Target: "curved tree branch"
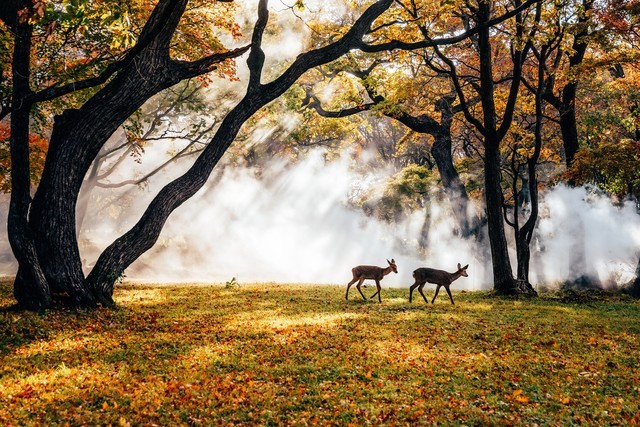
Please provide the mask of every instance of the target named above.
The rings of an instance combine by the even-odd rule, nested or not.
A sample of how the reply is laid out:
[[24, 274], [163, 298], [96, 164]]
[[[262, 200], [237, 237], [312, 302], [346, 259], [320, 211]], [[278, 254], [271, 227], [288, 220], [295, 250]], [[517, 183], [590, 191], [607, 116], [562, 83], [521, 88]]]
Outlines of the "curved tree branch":
[[363, 44], [357, 48], [368, 53], [396, 50], [413, 50], [446, 45], [452, 45], [471, 37], [477, 34], [480, 30], [494, 26], [511, 18], [517, 15], [528, 8], [532, 5], [541, 2], [541, 0], [527, 0], [518, 7], [496, 18], [490, 19], [483, 23], [479, 23], [474, 27], [459, 34], [459, 35], [434, 39], [429, 38], [418, 42], [406, 42], [398, 40], [390, 40], [392, 41], [376, 44]]
[[[87, 279], [88, 286], [102, 294], [111, 295], [114, 282], [114, 272], [116, 277], [143, 253], [153, 246], [170, 214], [203, 187], [215, 166], [231, 144], [244, 123], [261, 108], [284, 93], [308, 69], [333, 61], [361, 45], [362, 39], [375, 19], [391, 6], [393, 0], [379, 0], [368, 8], [341, 39], [324, 47], [301, 54], [282, 75], [270, 83], [261, 85], [257, 79], [255, 71], [245, 97], [227, 114], [215, 135], [188, 171], [165, 186], [151, 202], [138, 222], [126, 233], [111, 244], [100, 256]], [[260, 70], [262, 61], [257, 54], [260, 45], [253, 45], [249, 60], [253, 63], [254, 70]], [[260, 0], [258, 26], [267, 25], [266, 0]], [[263, 29], [254, 31], [254, 42], [260, 43]]]

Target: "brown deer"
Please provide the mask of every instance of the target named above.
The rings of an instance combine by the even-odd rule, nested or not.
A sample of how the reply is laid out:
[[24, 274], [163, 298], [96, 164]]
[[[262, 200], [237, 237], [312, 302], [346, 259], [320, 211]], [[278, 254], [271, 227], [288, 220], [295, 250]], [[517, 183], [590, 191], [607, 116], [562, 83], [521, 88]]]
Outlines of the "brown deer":
[[361, 290], [361, 285], [365, 279], [371, 279], [376, 281], [377, 291], [369, 298], [374, 298], [377, 294], [380, 303], [381, 301], [380, 291], [381, 289], [380, 281], [383, 277], [391, 272], [398, 273], [394, 258], [390, 261], [387, 259], [389, 266], [385, 268], [374, 266], [363, 265], [357, 266], [352, 269], [353, 278], [347, 285], [347, 287], [345, 299], [348, 300], [348, 295], [351, 285], [358, 281], [356, 287], [365, 301], [366, 299]]
[[410, 304], [412, 301], [412, 294], [415, 288], [417, 287], [425, 302], [428, 303], [428, 302], [423, 292], [423, 288], [426, 282], [432, 283], [437, 285], [434, 296], [431, 302], [433, 304], [441, 286], [443, 285], [450, 298], [452, 304], [454, 304], [453, 298], [449, 288], [452, 282], [456, 280], [461, 276], [468, 277], [467, 271], [468, 265], [461, 267], [460, 263], [457, 264], [458, 270], [452, 274], [442, 270], [427, 268], [418, 268], [413, 272], [413, 276], [415, 279], [415, 283], [410, 288]]

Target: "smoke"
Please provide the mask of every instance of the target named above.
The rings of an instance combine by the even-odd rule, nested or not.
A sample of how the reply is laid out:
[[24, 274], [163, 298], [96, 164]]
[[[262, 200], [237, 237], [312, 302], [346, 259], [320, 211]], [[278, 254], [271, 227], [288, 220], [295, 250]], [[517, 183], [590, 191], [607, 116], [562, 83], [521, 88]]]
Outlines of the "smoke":
[[[400, 272], [384, 278], [384, 286], [405, 287], [413, 283], [411, 273], [416, 268], [424, 266], [454, 271], [457, 263], [469, 264], [469, 278], [462, 278], [455, 284], [457, 289], [488, 289], [492, 288], [490, 261], [481, 256], [488, 250], [475, 242], [460, 238], [455, 232], [454, 218], [446, 202], [433, 202], [401, 222], [390, 224], [368, 216], [350, 202], [354, 196], [377, 188], [394, 173], [389, 169], [361, 171], [357, 161], [348, 153], [331, 162], [325, 161], [324, 154], [319, 148], [295, 163], [277, 159], [259, 167], [225, 167], [192, 199], [179, 208], [169, 219], [156, 246], [125, 272], [130, 279], [161, 282], [223, 282], [235, 277], [242, 282], [262, 281], [316, 283], [344, 283], [349, 280], [351, 267], [361, 264], [386, 266], [386, 259], [395, 258]], [[560, 185], [543, 193], [537, 230], [532, 246], [531, 281], [551, 286], [585, 275], [597, 278], [607, 288], [627, 283], [633, 277], [640, 240], [640, 219], [632, 202], [617, 207], [603, 194], [584, 188], [570, 188]], [[86, 251], [86, 261], [90, 265], [106, 245], [131, 226], [159, 188], [154, 179], [143, 191], [136, 188], [124, 193], [118, 215], [106, 216], [104, 209], [94, 212], [91, 224], [101, 224], [82, 233], [96, 245]], [[418, 243], [425, 218], [430, 222], [426, 248], [420, 249]], [[580, 267], [574, 264], [575, 250], [585, 253]], [[165, 179], [176, 175], [184, 166], [175, 171], [167, 171]]]
[[[564, 185], [559, 185], [544, 193], [541, 208], [541, 216], [538, 226], [534, 249], [538, 250], [534, 260], [532, 280], [549, 283], [571, 281], [583, 275], [595, 278], [606, 288], [612, 288], [630, 281], [634, 276], [640, 245], [640, 219], [634, 202], [628, 201], [620, 206], [612, 205], [610, 198], [593, 188], [570, 188]], [[578, 252], [580, 265], [575, 265], [576, 261], [573, 256]]]
[[[294, 165], [280, 160], [258, 168], [227, 167], [191, 200], [176, 210], [167, 223], [156, 246], [126, 270], [127, 278], [146, 281], [189, 282], [197, 281], [220, 282], [236, 277], [241, 282], [266, 281], [316, 283], [346, 283], [351, 277], [351, 268], [359, 264], [386, 266], [386, 259], [395, 259], [400, 273], [385, 277], [385, 286], [407, 286], [413, 282], [411, 274], [416, 267], [428, 265], [453, 271], [458, 262], [471, 263], [476, 278], [484, 276], [484, 267], [473, 265], [473, 244], [453, 237], [451, 218], [440, 206], [432, 206], [431, 218], [441, 223], [428, 236], [435, 250], [429, 250], [428, 264], [418, 249], [418, 240], [426, 212], [417, 212], [401, 223], [389, 224], [366, 216], [349, 202], [353, 193], [376, 185], [387, 178], [391, 172], [386, 170], [369, 172], [363, 176], [354, 171], [352, 156], [346, 155], [329, 163], [325, 162], [323, 152], [316, 150]], [[120, 233], [133, 224], [126, 218], [111, 218], [102, 211], [90, 213], [92, 227], [82, 234], [92, 241], [83, 255], [88, 264], [92, 264], [101, 250]], [[121, 211], [139, 212], [157, 190], [153, 184], [144, 190], [143, 197], [125, 197], [130, 204]], [[481, 281], [468, 279], [461, 287], [478, 287]]]
[[[468, 277], [456, 281], [456, 289], [488, 289], [492, 288], [490, 262], [478, 256], [486, 249], [455, 235], [453, 219], [446, 202], [430, 204], [401, 222], [390, 224], [367, 216], [350, 202], [355, 193], [378, 187], [393, 172], [389, 170], [371, 170], [359, 173], [353, 156], [346, 154], [334, 161], [326, 162], [322, 151], [316, 149], [295, 164], [278, 159], [260, 167], [221, 167], [204, 188], [170, 217], [156, 245], [125, 271], [129, 280], [164, 282], [225, 282], [235, 276], [240, 283], [254, 282], [317, 283], [343, 284], [351, 279], [351, 268], [360, 264], [386, 266], [386, 259], [395, 258], [400, 273], [387, 275], [382, 284], [386, 287], [406, 287], [413, 283], [411, 272], [422, 265], [454, 272], [457, 263], [470, 264]], [[570, 188], [561, 185], [543, 192], [537, 233], [532, 244], [531, 282], [552, 286], [582, 274], [595, 276], [608, 288], [628, 282], [633, 276], [640, 246], [640, 218], [633, 203], [614, 206], [606, 195], [584, 188]], [[148, 203], [163, 183], [181, 173], [187, 165], [178, 164], [157, 175], [144, 187], [129, 187], [115, 195], [113, 190], [95, 189], [90, 196], [92, 201], [80, 238], [82, 256], [89, 269], [103, 249], [135, 223]], [[3, 228], [0, 252], [0, 274], [13, 275], [16, 267]], [[139, 168], [151, 168], [163, 161], [167, 152], [149, 147]], [[584, 245], [585, 271], [572, 271], [572, 252]], [[426, 248], [420, 251], [418, 241], [425, 217], [431, 221]], [[6, 218], [8, 200], [5, 196], [0, 207], [1, 214]], [[577, 224], [583, 233], [576, 233]]]

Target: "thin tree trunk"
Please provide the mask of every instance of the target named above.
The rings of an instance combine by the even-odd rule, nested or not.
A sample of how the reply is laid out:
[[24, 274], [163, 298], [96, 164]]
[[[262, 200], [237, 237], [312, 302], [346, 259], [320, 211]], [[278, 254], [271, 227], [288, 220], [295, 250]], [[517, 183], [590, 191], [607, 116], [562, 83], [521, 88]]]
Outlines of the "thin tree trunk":
[[[561, 97], [558, 97], [549, 92], [545, 94], [545, 99], [558, 110], [566, 163], [567, 167], [571, 167], [576, 154], [579, 149], [579, 142], [577, 126], [576, 111], [577, 89], [578, 83], [574, 80], [570, 80], [562, 89]], [[573, 70], [583, 62], [586, 52], [588, 46], [590, 33], [588, 24], [591, 18], [590, 13], [593, 8], [593, 0], [582, 0], [582, 8], [579, 12], [578, 20], [570, 53], [569, 62], [569, 70]]]
[[41, 268], [36, 252], [33, 234], [28, 224], [27, 218], [29, 210], [30, 198], [29, 121], [32, 104], [27, 100], [31, 92], [29, 85], [32, 26], [27, 23], [15, 23], [15, 40], [12, 67], [13, 73], [13, 82], [10, 147], [11, 157], [11, 179], [12, 187], [8, 217], [8, 231], [9, 241], [19, 266], [17, 275], [14, 282], [14, 295], [20, 306], [34, 310], [48, 308], [51, 303], [49, 286]]
[[578, 138], [576, 114], [575, 108], [576, 94], [576, 84], [568, 84], [563, 91], [563, 95], [559, 110], [559, 117], [561, 133], [565, 155], [565, 159], [567, 167], [571, 167], [576, 154], [579, 149], [579, 142]]
[[529, 283], [530, 259], [530, 250], [529, 246], [524, 238], [519, 238], [516, 243], [517, 255], [517, 279], [524, 283]]
[[503, 194], [501, 186], [500, 155], [498, 144], [496, 141], [489, 140], [485, 142], [485, 158], [484, 162], [485, 170], [485, 192], [488, 230], [492, 261], [494, 284], [494, 288], [498, 293], [505, 294], [517, 294], [509, 257], [507, 244], [504, 227], [504, 222], [502, 214]]
[[[493, 58], [489, 28], [484, 28], [478, 32], [478, 48], [480, 59], [480, 88], [479, 92], [483, 111], [484, 144], [485, 154], [484, 162], [485, 170], [485, 193], [488, 231], [491, 250], [494, 284], [494, 289], [500, 294], [518, 294], [509, 257], [502, 212], [503, 201], [503, 194], [501, 186], [501, 165], [500, 144], [506, 131], [498, 131], [496, 106], [494, 96], [493, 68], [492, 64]], [[478, 6], [477, 17], [478, 22], [485, 22], [489, 20], [491, 13], [491, 3], [482, 1]], [[508, 110], [514, 106], [509, 104], [505, 109], [502, 127], [510, 124], [513, 112]], [[519, 84], [519, 69], [514, 69], [513, 80], [517, 79]], [[513, 66], [519, 67], [520, 63]]]
[[[540, 59], [537, 74], [537, 86], [535, 92], [535, 108], [534, 147], [532, 156], [527, 159], [526, 178], [523, 178], [522, 193], [526, 193], [525, 202], [530, 205], [529, 216], [521, 228], [519, 224], [519, 211], [520, 201], [515, 200], [514, 219], [513, 223], [516, 240], [517, 262], [517, 273], [518, 285], [524, 293], [537, 294], [529, 280], [531, 252], [530, 247], [538, 217], [539, 207], [538, 183], [536, 170], [542, 147], [543, 99], [545, 72], [544, 61], [547, 55], [548, 45], [543, 45], [540, 50]], [[519, 168], [513, 159], [514, 181], [513, 188], [515, 197], [517, 190], [517, 184]], [[541, 12], [540, 5], [536, 10], [538, 20]], [[514, 146], [514, 159], [516, 154]]]

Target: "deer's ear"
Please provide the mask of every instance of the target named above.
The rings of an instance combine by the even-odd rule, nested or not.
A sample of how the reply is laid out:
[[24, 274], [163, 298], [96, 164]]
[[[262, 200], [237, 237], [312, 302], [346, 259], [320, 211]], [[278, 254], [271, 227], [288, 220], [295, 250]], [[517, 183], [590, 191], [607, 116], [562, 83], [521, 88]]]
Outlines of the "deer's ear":
[[463, 270], [465, 270], [469, 267], [468, 263], [467, 265], [463, 267]]
[[460, 270], [462, 268], [460, 263], [458, 263], [457, 266], [458, 270]]
[[389, 265], [390, 264], [393, 263], [387, 259], [386, 259]]
[[391, 263], [395, 264], [395, 261], [392, 257]]

